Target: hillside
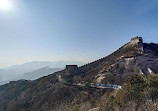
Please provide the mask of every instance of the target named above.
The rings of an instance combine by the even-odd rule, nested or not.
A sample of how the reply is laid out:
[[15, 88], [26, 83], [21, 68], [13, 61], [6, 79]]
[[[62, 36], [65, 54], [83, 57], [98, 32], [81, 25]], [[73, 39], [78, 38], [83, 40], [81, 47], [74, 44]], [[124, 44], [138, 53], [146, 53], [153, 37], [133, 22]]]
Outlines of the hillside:
[[[66, 69], [44, 77], [38, 79], [33, 81], [20, 80], [11, 82], [0, 87], [0, 111], [87, 111], [90, 109], [100, 107], [104, 104], [103, 100], [107, 98], [106, 96], [107, 92], [111, 93], [109, 97], [112, 97], [112, 95], [116, 95], [119, 90], [117, 89], [105, 89], [93, 88], [89, 86], [89, 83], [107, 83], [121, 85], [127, 84], [124, 82], [130, 79], [132, 76], [136, 74], [145, 78], [146, 75], [150, 75], [158, 73], [157, 67], [158, 65], [158, 44], [151, 44], [143, 43], [142, 37], [135, 37], [128, 43], [123, 46], [113, 53], [108, 56], [93, 62], [80, 67], [73, 65], [66, 65]], [[66, 83], [85, 83], [85, 87], [76, 86], [69, 84], [65, 84], [61, 83], [59, 79], [61, 79]], [[106, 111], [112, 111], [116, 108], [109, 108], [111, 109], [102, 108]], [[107, 102], [107, 104], [112, 104], [109, 102]], [[146, 86], [147, 88], [150, 84]]]
[[[116, 84], [121, 84], [125, 82], [129, 77], [134, 74], [147, 75], [151, 73], [158, 73], [158, 68], [157, 70], [158, 64], [158, 45], [153, 43], [150, 44], [144, 43], [141, 37], [136, 37], [132, 39], [130, 40], [132, 41], [119, 48], [119, 49], [108, 56], [88, 64], [80, 67], [76, 70], [75, 71], [75, 75], [73, 75], [74, 72], [71, 73], [73, 74], [68, 74], [67, 78], [68, 76], [72, 77], [79, 76], [83, 79], [82, 80], [100, 83], [100, 82]], [[65, 74], [62, 75], [65, 77]]]

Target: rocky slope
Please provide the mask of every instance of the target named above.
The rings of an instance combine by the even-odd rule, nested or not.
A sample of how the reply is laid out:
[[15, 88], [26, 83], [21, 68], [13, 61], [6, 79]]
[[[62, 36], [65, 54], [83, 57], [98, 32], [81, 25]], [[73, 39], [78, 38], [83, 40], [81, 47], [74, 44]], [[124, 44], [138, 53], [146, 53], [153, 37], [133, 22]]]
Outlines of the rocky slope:
[[80, 67], [71, 73], [68, 73], [63, 71], [63, 79], [67, 74], [67, 77], [74, 77], [75, 80], [76, 77], [80, 77], [82, 78], [80, 82], [84, 80], [85, 81], [97, 82], [102, 83], [100, 82], [115, 84], [121, 84], [125, 82], [131, 75], [135, 74], [146, 75], [154, 73], [158, 73], [158, 68], [157, 70], [158, 64], [158, 44], [150, 43], [151, 44], [143, 43], [142, 37], [136, 37], [130, 40], [132, 41], [128, 43], [123, 46], [113, 53], [106, 57], [98, 60], [96, 61]]
[[59, 78], [66, 82], [76, 83], [88, 83], [92, 82], [97, 83], [106, 83], [122, 85], [128, 78], [135, 74], [142, 75], [146, 75], [156, 73], [158, 72], [157, 68], [158, 64], [158, 44], [151, 44], [143, 43], [142, 37], [136, 37], [130, 40], [132, 41], [123, 46], [113, 53], [108, 56], [88, 64], [80, 67], [73, 65], [69, 65], [63, 70], [55, 73], [48, 76], [43, 77], [34, 81], [29, 81], [21, 80], [9, 83], [0, 87], [0, 111], [72, 111], [70, 110], [76, 111], [75, 109], [82, 111], [88, 111], [88, 110], [99, 106], [101, 99], [105, 92], [114, 89], [100, 89], [90, 88], [87, 84], [86, 87], [79, 87], [63, 84], [59, 82]]

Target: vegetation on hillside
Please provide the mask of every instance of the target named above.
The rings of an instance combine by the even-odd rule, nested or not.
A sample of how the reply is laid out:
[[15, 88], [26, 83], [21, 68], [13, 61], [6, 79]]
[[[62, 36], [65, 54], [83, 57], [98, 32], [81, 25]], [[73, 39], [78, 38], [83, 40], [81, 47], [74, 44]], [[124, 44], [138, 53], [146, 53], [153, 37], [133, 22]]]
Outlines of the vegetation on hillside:
[[114, 92], [110, 92], [106, 93], [102, 101], [102, 102], [101, 106], [103, 111], [107, 111], [126, 110], [139, 110], [148, 111], [152, 109], [153, 110], [157, 111], [156, 109], [158, 108], [157, 103], [158, 105], [158, 75], [150, 75], [146, 77], [135, 75], [134, 75], [126, 82], [124, 84], [121, 90], [116, 91]]

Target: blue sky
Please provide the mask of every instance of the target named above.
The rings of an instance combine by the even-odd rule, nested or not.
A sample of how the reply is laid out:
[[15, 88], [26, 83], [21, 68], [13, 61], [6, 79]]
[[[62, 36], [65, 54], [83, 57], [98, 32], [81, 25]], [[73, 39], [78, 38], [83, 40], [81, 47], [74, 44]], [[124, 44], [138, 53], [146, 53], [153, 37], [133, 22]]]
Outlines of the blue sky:
[[158, 21], [158, 0], [9, 0], [12, 2], [13, 6], [12, 10], [0, 10], [0, 49], [1, 53], [0, 58], [0, 68], [8, 66], [15, 64], [20, 64], [25, 62], [36, 61], [53, 61], [66, 60], [77, 61], [90, 62], [105, 56], [111, 53], [120, 47], [124, 44], [130, 41], [131, 38], [138, 35], [143, 37], [145, 42], [158, 42]]

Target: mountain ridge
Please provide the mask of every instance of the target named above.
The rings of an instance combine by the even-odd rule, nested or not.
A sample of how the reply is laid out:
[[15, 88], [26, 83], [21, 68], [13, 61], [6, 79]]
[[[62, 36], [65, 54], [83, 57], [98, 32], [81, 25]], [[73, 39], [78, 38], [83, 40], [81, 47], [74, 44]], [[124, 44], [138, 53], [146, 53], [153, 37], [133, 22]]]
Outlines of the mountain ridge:
[[[128, 43], [123, 46], [113, 53], [103, 58], [83, 66], [79, 67], [72, 65], [68, 65], [65, 69], [50, 75], [42, 77], [36, 80], [32, 81], [21, 80], [12, 82], [11, 83], [0, 86], [0, 99], [4, 101], [0, 101], [0, 110], [3, 111], [11, 110], [20, 111], [37, 111], [35, 110], [42, 111], [46, 110], [49, 111], [70, 111], [75, 108], [79, 111], [89, 110], [93, 108], [98, 107], [102, 99], [106, 93], [110, 91], [115, 94], [119, 90], [109, 89], [100, 89], [90, 88], [88, 84], [91, 83], [108, 83], [121, 85], [131, 77], [135, 74], [144, 76], [149, 75], [153, 73], [157, 73], [156, 67], [158, 66], [158, 60], [158, 44], [149, 44], [143, 43], [142, 38], [136, 37]], [[72, 83], [86, 83], [85, 87], [77, 87], [60, 83], [59, 80], [59, 75], [65, 82]], [[153, 50], [153, 46], [156, 47]]]

